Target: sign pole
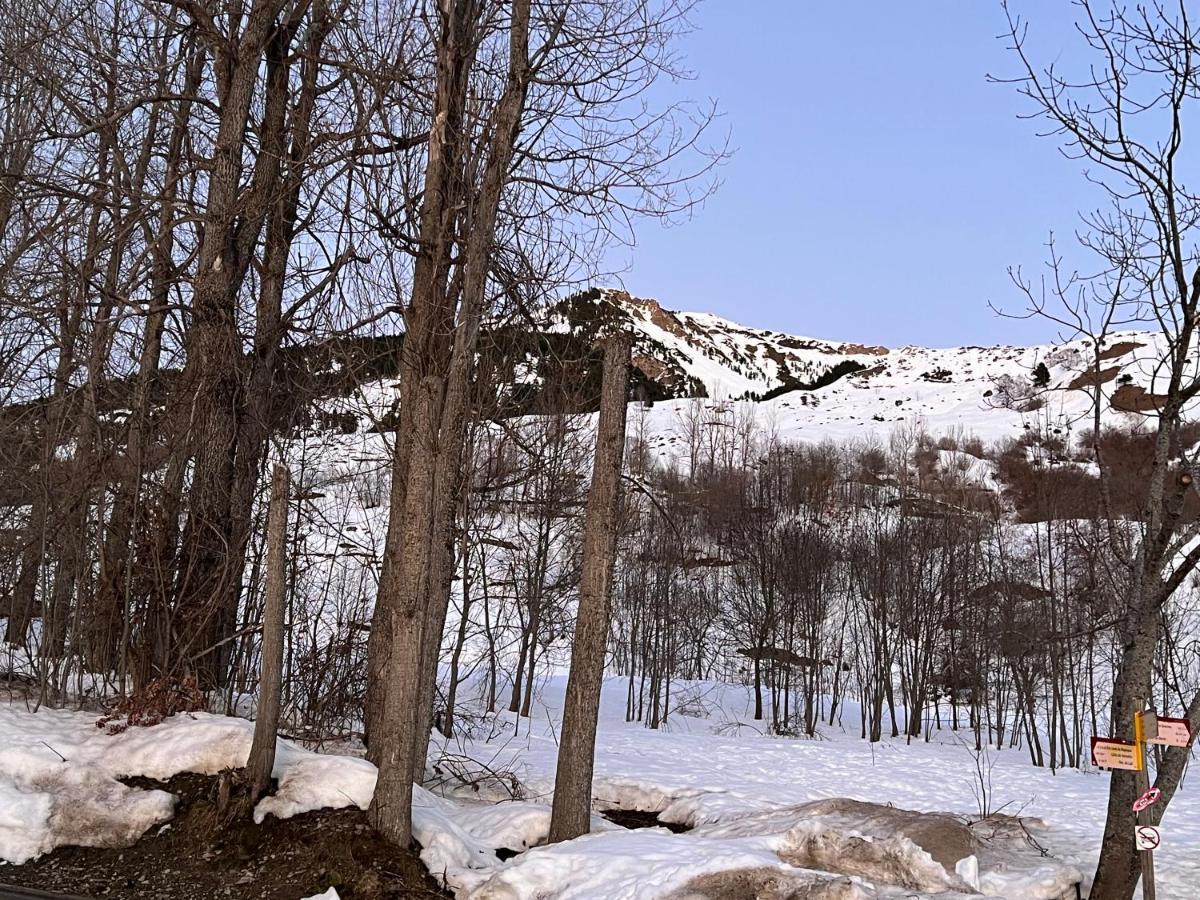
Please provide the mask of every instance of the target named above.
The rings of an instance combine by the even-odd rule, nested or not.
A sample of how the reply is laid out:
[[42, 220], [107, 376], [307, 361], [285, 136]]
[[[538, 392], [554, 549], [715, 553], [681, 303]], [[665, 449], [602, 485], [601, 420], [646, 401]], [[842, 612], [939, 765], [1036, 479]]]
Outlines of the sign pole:
[[[1150, 789], [1148, 772], [1147, 741], [1157, 738], [1157, 717], [1153, 711], [1135, 712], [1135, 742], [1140, 764], [1135, 774], [1139, 796], [1145, 795]], [[1140, 850], [1143, 900], [1156, 900], [1153, 854], [1153, 850]], [[1137, 826], [1152, 825], [1148, 806], [1136, 813]]]

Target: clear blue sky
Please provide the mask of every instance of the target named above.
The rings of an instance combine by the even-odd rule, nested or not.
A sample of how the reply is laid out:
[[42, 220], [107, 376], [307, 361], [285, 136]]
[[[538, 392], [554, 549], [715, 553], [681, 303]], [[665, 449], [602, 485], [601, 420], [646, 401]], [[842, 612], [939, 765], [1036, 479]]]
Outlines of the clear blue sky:
[[[706, 0], [693, 15], [697, 31], [684, 40], [682, 50], [697, 78], [683, 87], [690, 96], [717, 98], [737, 152], [722, 171], [723, 187], [689, 222], [668, 228], [642, 222], [636, 247], [613, 256], [613, 264], [629, 266], [620, 278], [633, 294], [655, 297], [670, 308], [711, 311], [751, 325], [809, 335], [889, 344], [957, 345], [1044, 340], [1055, 334], [1047, 323], [1008, 321], [992, 314], [987, 301], [1018, 311], [1022, 304], [1006, 273], [1011, 264], [1039, 272], [1051, 228], [1062, 245], [1073, 245], [1080, 212], [1102, 202], [1082, 176], [1081, 164], [1062, 158], [1053, 139], [1036, 137], [1037, 123], [1017, 118], [1030, 108], [1013, 86], [988, 83], [987, 75], [1015, 76], [1019, 64], [999, 37], [1007, 24], [998, 0], [758, 0], [752, 3]], [[1068, 0], [1014, 0], [1014, 7], [1028, 14], [1037, 58], [1076, 69], [1088, 57], [1073, 26], [1076, 9]]]

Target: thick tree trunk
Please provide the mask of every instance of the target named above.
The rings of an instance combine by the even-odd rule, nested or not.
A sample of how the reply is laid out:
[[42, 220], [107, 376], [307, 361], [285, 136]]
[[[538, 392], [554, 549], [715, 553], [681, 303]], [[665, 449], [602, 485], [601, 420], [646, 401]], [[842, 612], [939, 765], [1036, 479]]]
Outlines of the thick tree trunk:
[[[419, 251], [415, 259], [410, 300], [404, 315], [405, 337], [401, 352], [398, 426], [396, 430], [389, 503], [390, 511], [380, 583], [391, 578], [389, 571], [400, 557], [403, 525], [394, 513], [405, 508], [413, 440], [412, 419], [423, 379], [442, 370], [453, 320], [452, 300], [447, 290], [461, 185], [457, 180], [463, 149], [462, 123], [468, 76], [474, 60], [474, 44], [468, 37], [475, 24], [462, 2], [447, 3], [437, 39], [437, 81], [432, 112], [434, 126], [430, 131], [419, 227]], [[373, 735], [380, 727], [389, 684], [385, 674], [391, 654], [391, 612], [388, 603], [395, 598], [380, 591], [376, 598], [368, 644], [368, 680], [364, 719], [369, 758], [378, 765], [380, 761]]]
[[[1137, 798], [1137, 772], [1114, 769], [1111, 774], [1106, 826], [1098, 865], [1090, 895], [1091, 900], [1131, 900], [1141, 874], [1140, 856], [1134, 842], [1136, 818], [1131, 806]], [[1135, 621], [1126, 638], [1114, 688], [1110, 730], [1113, 736], [1128, 740], [1133, 738], [1135, 713], [1145, 708], [1150, 697], [1154, 652], [1159, 636], [1161, 619], [1156, 610], [1139, 610], [1134, 613]]]
[[[461, 120], [476, 44], [471, 40], [480, 12], [472, 3], [445, 3], [438, 44], [438, 75], [421, 223], [422, 250], [415, 272], [411, 324], [405, 338], [401, 387], [401, 429], [397, 436], [389, 525], [382, 576], [372, 628], [366, 718], [370, 753], [380, 770], [370, 814], [377, 829], [391, 842], [404, 848], [411, 839], [411, 782], [423, 772], [437, 657], [448, 602], [451, 544], [450, 536], [467, 410], [468, 392], [494, 240], [497, 212], [516, 142], [529, 75], [528, 56], [529, 0], [514, 0], [509, 27], [510, 58], [508, 80], [491, 119], [480, 189], [474, 197], [462, 181], [463, 137], [447, 126]], [[439, 373], [422, 378], [417, 415], [429, 420], [404, 427], [405, 388], [424, 373]], [[460, 226], [467, 237], [460, 251], [461, 278], [449, 279], [450, 245]], [[406, 511], [399, 523], [395, 513]]]
[[553, 842], [575, 838], [589, 831], [596, 730], [610, 617], [612, 573], [615, 561], [620, 499], [620, 478], [624, 452], [626, 408], [631, 341], [627, 333], [608, 338], [592, 480], [587, 503], [578, 614], [565, 702], [549, 839]]
[[[267, 118], [274, 129], [264, 152], [284, 157], [278, 190], [266, 217], [261, 266], [261, 286], [255, 313], [255, 331], [246, 392], [246, 408], [240, 420], [232, 495], [232, 534], [229, 567], [239, 574], [244, 568], [251, 533], [253, 502], [273, 424], [272, 419], [279, 389], [275, 382], [276, 359], [287, 329], [283, 310], [289, 259], [294, 242], [300, 206], [300, 195], [310, 159], [312, 118], [317, 98], [323, 44], [332, 24], [325, 0], [316, 0], [300, 63], [298, 98], [288, 121], [281, 112], [288, 102], [288, 65], [279, 60], [267, 88], [274, 93], [280, 112]], [[216, 662], [220, 672], [228, 671], [234, 643], [228, 640], [235, 630], [243, 579], [229, 581], [230, 595], [223, 599], [217, 625], [217, 639], [225, 640]]]
[[384, 626], [390, 628], [389, 653], [383, 675], [388, 684], [380, 696], [383, 702], [371, 734], [372, 750], [378, 762], [379, 776], [369, 813], [373, 826], [392, 844], [406, 849], [412, 838], [411, 808], [414, 752], [420, 695], [421, 630], [424, 622], [423, 574], [428, 570], [429, 536], [434, 489], [434, 464], [436, 453], [436, 424], [441, 387], [441, 380], [431, 377], [423, 380], [412, 422], [412, 451], [404, 508], [399, 512], [399, 556], [381, 577], [378, 602], [383, 603], [389, 614]]
[[187, 337], [187, 362], [184, 372], [190, 444], [186, 449], [193, 461], [188, 514], [174, 588], [175, 615], [183, 626], [172, 631], [171, 665], [180, 670], [197, 660], [202, 687], [212, 688], [224, 683], [219, 656], [212, 652], [221, 638], [220, 624], [229, 617], [223, 606], [242, 573], [229, 559], [234, 537], [232, 490], [235, 480], [238, 433], [245, 408], [246, 364], [237, 319], [237, 296], [244, 281], [274, 192], [281, 163], [281, 147], [269, 146], [257, 156], [250, 185], [244, 186], [243, 153], [261, 70], [265, 70], [265, 97], [260, 130], [268, 145], [280, 135], [287, 104], [287, 56], [299, 19], [289, 19], [286, 28], [278, 20], [287, 0], [255, 0], [238, 34], [228, 35], [215, 60], [220, 111], [203, 219], [203, 232], [193, 284], [191, 325]]
[[423, 586], [428, 594], [423, 625], [419, 677], [420, 689], [413, 760], [414, 778], [422, 779], [432, 723], [432, 708], [442, 636], [447, 615], [453, 568], [453, 520], [461, 488], [463, 448], [466, 435], [470, 390], [499, 209], [517, 140], [530, 72], [528, 64], [528, 39], [530, 0], [514, 0], [509, 27], [509, 62], [507, 82], [494, 112], [479, 193], [463, 227], [461, 306], [455, 324], [453, 345], [447, 368], [445, 396], [441, 407], [428, 567]]

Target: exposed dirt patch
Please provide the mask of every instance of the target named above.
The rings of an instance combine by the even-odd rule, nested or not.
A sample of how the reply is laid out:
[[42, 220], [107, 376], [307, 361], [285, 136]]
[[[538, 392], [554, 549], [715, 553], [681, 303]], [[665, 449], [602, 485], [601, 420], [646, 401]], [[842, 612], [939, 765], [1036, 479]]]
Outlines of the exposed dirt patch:
[[786, 845], [779, 850], [779, 857], [789, 864], [803, 868], [861, 877], [873, 881], [919, 891], [936, 892], [965, 889], [956, 871], [958, 861], [979, 852], [977, 839], [966, 822], [947, 814], [918, 812], [843, 798], [829, 798], [796, 807], [797, 812], [820, 817], [832, 825], [813, 830], [795, 830], [789, 833]]
[[1070, 382], [1067, 388], [1073, 390], [1094, 387], [1099, 384], [1105, 384], [1115, 379], [1121, 371], [1119, 366], [1104, 368], [1098, 372], [1090, 370], [1079, 375]]
[[670, 896], [669, 900], [783, 900], [867, 900], [871, 895], [848, 878], [831, 879], [811, 874], [789, 874], [773, 868], [753, 868], [724, 871], [695, 878]]
[[828, 352], [842, 353], [856, 355], [870, 355], [879, 356], [888, 355], [890, 351], [887, 347], [876, 345], [866, 345], [855, 343], [837, 345], [836, 349], [831, 348]]
[[343, 900], [403, 900], [451, 896], [438, 888], [413, 851], [396, 851], [377, 837], [358, 808], [316, 811], [285, 820], [269, 817], [260, 825], [219, 807], [219, 778], [186, 773], [162, 783], [147, 779], [128, 779], [131, 786], [166, 790], [179, 797], [174, 821], [153, 830], [127, 849], [62, 848], [34, 862], [0, 869], [4, 881], [13, 884], [87, 896], [169, 900], [196, 900], [200, 898], [230, 898], [236, 900], [297, 900], [336, 887]]
[[1111, 406], [1119, 411], [1132, 412], [1146, 412], [1159, 410], [1166, 404], [1166, 397], [1149, 394], [1141, 386], [1130, 384], [1120, 386], [1113, 394], [1111, 400]]
[[662, 361], [649, 356], [636, 354], [632, 357], [631, 364], [638, 369], [648, 378], [655, 381], [662, 381], [664, 377], [669, 371], [668, 366]]
[[1102, 361], [1118, 358], [1144, 346], [1144, 344], [1131, 341], [1122, 341], [1111, 345], [1100, 353], [1098, 358]]
[[625, 292], [619, 291], [610, 291], [610, 300], [646, 310], [652, 324], [677, 337], [686, 339], [687, 333], [681, 323], [671, 312], [664, 310], [658, 302], [652, 299], [635, 298]]
[[626, 828], [633, 829], [656, 827], [664, 827], [674, 833], [683, 833], [691, 830], [691, 826], [680, 823], [662, 822], [657, 812], [617, 809], [601, 811], [600, 815], [612, 822]]

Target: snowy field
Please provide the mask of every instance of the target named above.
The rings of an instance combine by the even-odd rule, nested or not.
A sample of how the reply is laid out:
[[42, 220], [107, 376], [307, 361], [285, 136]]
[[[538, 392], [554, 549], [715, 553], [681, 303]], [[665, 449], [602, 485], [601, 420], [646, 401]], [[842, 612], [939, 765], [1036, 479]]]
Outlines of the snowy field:
[[[702, 684], [679, 686], [691, 716], [676, 711], [662, 732], [624, 721], [625, 681], [607, 682], [596, 757], [595, 805], [660, 812], [660, 820], [696, 826], [681, 835], [662, 829], [626, 830], [597, 817], [593, 834], [558, 846], [533, 849], [501, 862], [495, 849], [522, 851], [541, 842], [547, 833], [563, 680], [557, 676], [544, 685], [531, 722], [504, 714], [475, 721], [473, 737], [441, 742], [430, 750], [430, 783], [436, 793], [417, 791], [416, 827], [426, 865], [461, 898], [636, 898], [706, 896], [683, 890], [699, 876], [748, 870], [776, 872], [779, 879], [816, 878], [834, 897], [953, 896], [975, 886], [986, 896], [1044, 898], [1073, 895], [1072, 881], [1092, 871], [1100, 842], [1107, 777], [1098, 772], [1035, 770], [1021, 749], [990, 753], [991, 809], [1024, 818], [1028, 836], [1005, 821], [979, 833], [977, 856], [948, 873], [882, 824], [821, 803], [797, 812], [793, 807], [830, 798], [850, 798], [912, 810], [978, 817], [976, 762], [971, 752], [951, 734], [929, 744], [892, 740], [872, 745], [830, 726], [818, 740], [764, 737], [752, 726], [743, 689]], [[178, 716], [152, 728], [132, 728], [113, 737], [96, 728], [93, 714], [43, 710], [34, 714], [12, 702], [0, 708], [0, 856], [17, 864], [64, 844], [120, 843], [170, 820], [174, 799], [164, 792], [132, 790], [115, 779], [140, 774], [163, 779], [183, 770], [211, 773], [244, 763], [253, 730], [249, 721], [204, 714]], [[316, 807], [367, 806], [374, 783], [374, 767], [353, 755], [315, 755], [282, 741], [275, 771], [280, 790], [260, 803], [255, 816], [290, 816]], [[1160, 898], [1191, 899], [1200, 880], [1200, 796], [1186, 783], [1164, 821], [1164, 842], [1156, 857]], [[905, 890], [866, 878], [837, 879], [783, 861], [816, 847], [836, 856], [845, 842], [861, 838], [903, 861], [911, 887]], [[850, 709], [846, 728], [852, 732], [857, 715]]]

